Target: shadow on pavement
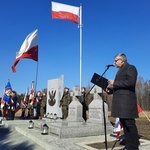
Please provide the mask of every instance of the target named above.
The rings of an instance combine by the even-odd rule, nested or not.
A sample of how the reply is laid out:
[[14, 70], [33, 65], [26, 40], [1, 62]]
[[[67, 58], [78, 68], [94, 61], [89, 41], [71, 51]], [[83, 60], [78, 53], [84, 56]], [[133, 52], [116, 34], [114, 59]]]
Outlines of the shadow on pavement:
[[[36, 147], [35, 144], [26, 137], [25, 137], [19, 133], [15, 130], [15, 127], [9, 127], [5, 126], [2, 122], [3, 122], [1, 119], [0, 124], [0, 149], [5, 150], [33, 150], [37, 149], [41, 150], [42, 149], [39, 145], [39, 149], [37, 145]], [[24, 120], [34, 119], [36, 118], [21, 118]], [[22, 120], [19, 117], [14, 119], [18, 120]], [[0, 112], [0, 116], [1, 118], [1, 114]]]

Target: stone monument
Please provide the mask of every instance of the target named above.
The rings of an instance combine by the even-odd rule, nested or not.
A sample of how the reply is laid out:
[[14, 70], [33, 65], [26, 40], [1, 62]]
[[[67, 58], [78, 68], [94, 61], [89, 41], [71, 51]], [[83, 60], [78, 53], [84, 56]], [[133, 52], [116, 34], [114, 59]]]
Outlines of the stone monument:
[[[96, 85], [95, 86], [90, 93], [94, 95], [94, 98], [92, 102], [90, 103], [89, 108], [89, 117], [88, 122], [90, 122], [102, 124], [104, 123], [104, 114], [105, 112], [106, 123], [110, 124], [109, 123], [108, 118], [108, 105], [103, 101], [101, 96], [99, 95], [102, 94], [102, 89]], [[106, 111], [104, 112], [103, 113], [103, 108]], [[104, 103], [104, 107], [103, 105]]]
[[82, 117], [82, 104], [80, 103], [78, 98], [76, 97], [80, 97], [81, 94], [78, 87], [74, 87], [72, 93], [71, 91], [72, 101], [69, 106], [69, 111], [67, 119], [67, 121], [74, 121], [78, 122], [82, 121], [83, 123], [84, 119]]
[[58, 118], [62, 117], [62, 112], [60, 107], [59, 107], [61, 96], [62, 98], [63, 92], [63, 87], [64, 77], [63, 75], [59, 78], [48, 80], [47, 95], [47, 103], [46, 114], [50, 114], [48, 115], [50, 119], [54, 114], [58, 116], [56, 117], [60, 117]]
[[[101, 92], [100, 88], [96, 87], [96, 90], [94, 87], [93, 91], [91, 91], [94, 95], [94, 100], [90, 103], [89, 110], [89, 121], [88, 119], [86, 123], [82, 117], [82, 106], [78, 99], [77, 98], [80, 94], [79, 90], [77, 88], [73, 88], [73, 91], [71, 95], [73, 96], [73, 101], [70, 103], [69, 108], [69, 113], [68, 118], [64, 120], [62, 119], [55, 119], [57, 120], [51, 119], [45, 122], [48, 125], [49, 129], [49, 134], [53, 134], [58, 136], [61, 138], [67, 138], [84, 137], [93, 136], [104, 135], [104, 124], [103, 119], [102, 104], [102, 100], [98, 93], [102, 93]], [[105, 105], [106, 110], [106, 118], [107, 122], [106, 126], [107, 134], [109, 134], [113, 132], [113, 128], [111, 124], [108, 122], [107, 109], [107, 105]], [[42, 122], [39, 126], [41, 126]]]

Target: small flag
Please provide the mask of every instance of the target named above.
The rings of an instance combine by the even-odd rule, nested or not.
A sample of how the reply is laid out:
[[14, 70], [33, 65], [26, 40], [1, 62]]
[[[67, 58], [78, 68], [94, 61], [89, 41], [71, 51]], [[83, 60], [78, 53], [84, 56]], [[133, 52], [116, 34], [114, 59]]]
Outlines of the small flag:
[[24, 103], [26, 103], [27, 105], [29, 98], [29, 93], [28, 95], [29, 89], [27, 88], [24, 98]]
[[30, 93], [29, 100], [31, 100], [30, 106], [31, 105], [33, 105], [34, 101], [34, 80], [33, 82], [32, 80]]
[[150, 123], [150, 119], [147, 115], [142, 109], [140, 106], [140, 105], [137, 104], [138, 113], [144, 112], [143, 113]]
[[143, 111], [139, 104], [137, 104], [138, 113], [141, 113]]
[[5, 89], [4, 94], [2, 99], [7, 103], [5, 104], [9, 104], [13, 103], [11, 97], [12, 97], [11, 94], [12, 89], [9, 79], [8, 82], [6, 86], [5, 85]]
[[6, 86], [5, 87], [5, 91], [8, 90], [12, 90], [12, 89], [9, 79], [8, 82]]
[[118, 119], [117, 117], [115, 122], [114, 129], [114, 133], [116, 133], [116, 138], [119, 139], [120, 137], [120, 135], [122, 127], [120, 121], [119, 117]]
[[52, 18], [55, 19], [64, 19], [69, 20], [73, 22], [78, 23], [79, 21], [79, 7], [68, 5], [60, 3], [54, 2], [52, 2]]
[[37, 39], [38, 34], [38, 30], [36, 28], [36, 30], [29, 34], [24, 41], [21, 47], [19, 52], [17, 52], [16, 57], [16, 59], [14, 63], [11, 68], [12, 68], [12, 71], [15, 72], [16, 72], [16, 69], [15, 68], [18, 63], [20, 60], [21, 59], [25, 58], [32, 59], [35, 61], [38, 61], [38, 37]]

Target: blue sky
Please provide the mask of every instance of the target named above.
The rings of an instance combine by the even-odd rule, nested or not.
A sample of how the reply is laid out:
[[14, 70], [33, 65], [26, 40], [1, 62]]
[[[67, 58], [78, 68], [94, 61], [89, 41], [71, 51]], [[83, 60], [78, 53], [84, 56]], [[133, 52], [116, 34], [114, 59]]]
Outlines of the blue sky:
[[[31, 82], [36, 80], [37, 62], [29, 59], [22, 59], [16, 67], [17, 73], [12, 73], [11, 67], [15, 59], [17, 50], [18, 52], [22, 44], [27, 35], [36, 29], [38, 29], [39, 60], [38, 65], [38, 73], [36, 90], [42, 90], [43, 88], [47, 88], [47, 80], [57, 78], [64, 74], [64, 85], [71, 89], [75, 86], [80, 84], [80, 37], [78, 25], [72, 22], [66, 20], [52, 19], [51, 14], [51, 0], [0, 0], [0, 47], [1, 57], [0, 66], [1, 70], [0, 81], [0, 92], [3, 92], [4, 85], [6, 84], [9, 78], [13, 90], [15, 90], [19, 93], [25, 93], [26, 89], [31, 86]], [[104, 72], [106, 64], [112, 64], [114, 56], [118, 53], [122, 52], [126, 54], [128, 59], [128, 62], [136, 66], [138, 70], [138, 75], [143, 77], [146, 81], [150, 79], [150, 72], [149, 70], [150, 62], [150, 1], [148, 0], [90, 0], [57, 0], [53, 2], [58, 2], [75, 6], [83, 5], [82, 12], [83, 31], [82, 52], [82, 86], [93, 85], [90, 81], [94, 73], [102, 74]], [[118, 68], [113, 67], [112, 66], [106, 73], [104, 77], [113, 79]]]

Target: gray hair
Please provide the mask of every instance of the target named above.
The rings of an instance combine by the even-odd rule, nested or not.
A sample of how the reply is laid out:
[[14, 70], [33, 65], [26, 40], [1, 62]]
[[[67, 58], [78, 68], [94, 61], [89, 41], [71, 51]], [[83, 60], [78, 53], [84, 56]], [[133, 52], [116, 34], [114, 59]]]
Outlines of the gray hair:
[[124, 62], [128, 61], [127, 60], [127, 58], [125, 54], [124, 53], [120, 53], [116, 55], [115, 56], [114, 58], [120, 59]]

